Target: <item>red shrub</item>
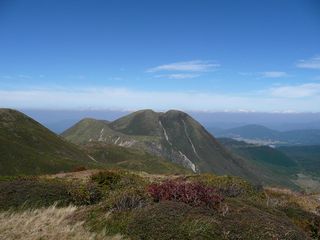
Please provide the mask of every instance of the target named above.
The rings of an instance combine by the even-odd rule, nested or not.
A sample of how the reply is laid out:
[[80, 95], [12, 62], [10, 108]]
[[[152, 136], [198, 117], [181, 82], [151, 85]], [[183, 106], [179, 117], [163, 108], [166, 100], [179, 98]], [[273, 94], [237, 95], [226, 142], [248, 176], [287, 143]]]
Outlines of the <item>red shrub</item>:
[[85, 171], [88, 169], [86, 167], [82, 166], [78, 166], [74, 167], [71, 171], [72, 172], [76, 172]]
[[200, 206], [217, 207], [223, 200], [223, 198], [218, 192], [215, 188], [205, 186], [200, 183], [193, 183], [180, 180], [169, 180], [159, 184], [153, 184], [149, 185], [148, 189], [148, 193], [150, 194], [154, 201], [158, 202], [161, 201], [172, 201], [183, 202], [188, 204], [192, 206]]

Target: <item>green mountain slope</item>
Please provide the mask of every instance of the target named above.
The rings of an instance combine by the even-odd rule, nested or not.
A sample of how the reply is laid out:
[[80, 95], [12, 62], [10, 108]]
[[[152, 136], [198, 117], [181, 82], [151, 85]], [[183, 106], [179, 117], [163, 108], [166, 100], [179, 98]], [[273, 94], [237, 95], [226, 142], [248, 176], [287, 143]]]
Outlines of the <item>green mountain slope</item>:
[[253, 181], [258, 181], [254, 173], [252, 172], [244, 159], [237, 158], [232, 155], [222, 146], [217, 142], [213, 136], [209, 133], [196, 121], [187, 114], [180, 111], [172, 110], [165, 113], [158, 113], [151, 110], [142, 110], [123, 117], [113, 122], [109, 123], [97, 120], [83, 120], [63, 133], [62, 136], [74, 143], [81, 144], [93, 142], [101, 142], [107, 144], [113, 144], [124, 147], [128, 147], [145, 151], [151, 154], [165, 158], [188, 168], [196, 172], [213, 172], [217, 174], [228, 174], [242, 176]]
[[224, 146], [232, 152], [244, 158], [248, 161], [255, 166], [255, 171], [263, 180], [265, 184], [270, 185], [277, 185], [284, 186], [297, 189], [299, 187], [292, 181], [296, 178], [296, 174], [299, 173], [300, 169], [297, 163], [283, 152], [271, 147], [251, 144], [249, 144], [243, 141], [237, 141], [232, 139], [226, 138], [219, 138], [218, 141]]
[[287, 155], [295, 161], [302, 171], [304, 173], [319, 177], [320, 177], [320, 145], [316, 145], [312, 146], [292, 146], [280, 147], [278, 148], [279, 150]]
[[128, 148], [123, 147], [111, 144], [106, 144], [98, 142], [92, 142], [83, 146], [84, 150], [93, 158], [97, 161], [103, 164], [103, 166], [113, 168], [121, 168], [129, 170], [139, 171], [143, 171], [148, 173], [161, 174], [184, 174], [191, 173], [191, 170], [189, 170], [180, 165], [171, 162], [158, 156], [152, 155], [144, 151], [138, 149]]
[[67, 142], [47, 129], [37, 122], [20, 112], [8, 109], [0, 109], [0, 175], [38, 174], [49, 173], [55, 173], [61, 171], [68, 171], [80, 165], [88, 165], [92, 160], [76, 146]]

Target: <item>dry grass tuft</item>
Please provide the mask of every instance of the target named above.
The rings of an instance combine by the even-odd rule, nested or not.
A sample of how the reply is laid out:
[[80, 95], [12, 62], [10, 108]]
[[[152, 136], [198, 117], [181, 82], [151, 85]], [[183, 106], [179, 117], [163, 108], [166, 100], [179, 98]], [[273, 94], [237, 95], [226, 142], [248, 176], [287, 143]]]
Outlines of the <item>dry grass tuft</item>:
[[301, 207], [301, 209], [302, 209], [308, 212], [315, 213], [317, 212], [317, 207], [320, 206], [320, 198], [313, 195], [307, 194], [298, 193], [288, 189], [272, 188], [265, 188], [265, 192], [267, 195], [267, 203], [268, 205], [279, 206], [285, 206], [291, 203], [291, 204], [294, 203]]
[[47, 208], [28, 210], [21, 212], [12, 212], [8, 211], [4, 212], [0, 212], [0, 240], [15, 240], [19, 239], [30, 240], [62, 240], [60, 239], [69, 240], [86, 240], [90, 239], [99, 240], [105, 239], [116, 240], [122, 239], [122, 236], [106, 237], [101, 234], [99, 235], [92, 233], [85, 229], [84, 222], [78, 222], [69, 224], [68, 221], [76, 211], [77, 207], [72, 206], [61, 208], [57, 208], [55, 205]]

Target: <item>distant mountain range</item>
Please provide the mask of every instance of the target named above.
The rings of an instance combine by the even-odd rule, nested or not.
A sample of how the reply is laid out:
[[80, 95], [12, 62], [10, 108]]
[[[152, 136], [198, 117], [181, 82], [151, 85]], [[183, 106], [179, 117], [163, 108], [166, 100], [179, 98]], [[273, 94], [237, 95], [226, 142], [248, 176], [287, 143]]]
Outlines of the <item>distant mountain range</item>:
[[283, 132], [270, 129], [266, 127], [259, 125], [245, 125], [245, 126], [234, 128], [222, 130], [223, 129], [212, 128], [208, 130], [217, 137], [224, 137], [247, 141], [247, 142], [256, 143], [264, 145], [275, 145], [279, 146], [298, 145], [320, 145], [320, 129], [311, 129], [284, 131]]

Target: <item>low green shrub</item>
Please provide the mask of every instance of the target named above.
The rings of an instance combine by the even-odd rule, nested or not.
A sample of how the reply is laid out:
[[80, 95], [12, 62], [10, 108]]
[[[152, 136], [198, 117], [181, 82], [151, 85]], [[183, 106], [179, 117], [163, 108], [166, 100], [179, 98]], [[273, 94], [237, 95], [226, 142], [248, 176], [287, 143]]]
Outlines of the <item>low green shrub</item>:
[[106, 171], [101, 171], [91, 176], [91, 181], [97, 183], [99, 187], [103, 190], [107, 192], [119, 189], [126, 188], [133, 188], [142, 187], [146, 185], [147, 184], [145, 180], [141, 177], [137, 175], [125, 171], [119, 170], [108, 170]]
[[0, 182], [0, 209], [4, 209], [24, 207], [40, 207], [49, 206], [55, 203], [59, 205], [66, 205], [71, 204], [72, 200], [68, 192], [67, 185], [61, 181], [57, 180], [51, 180], [39, 179], [35, 177], [27, 177], [25, 178], [17, 178], [13, 180]]
[[79, 205], [87, 205], [96, 203], [101, 200], [102, 194], [98, 185], [92, 182], [87, 183], [77, 182], [79, 181], [72, 182], [59, 179], [47, 179], [35, 177], [15, 177], [1, 181], [0, 182], [0, 209], [4, 210], [12, 208], [16, 209], [21, 208], [31, 208], [46, 207], [55, 204], [58, 206], [65, 206], [70, 204]]
[[149, 240], [154, 239], [168, 240], [177, 239], [191, 240], [192, 239], [221, 239], [221, 230], [215, 221], [214, 217], [212, 217], [212, 210], [201, 208], [193, 207], [187, 204], [180, 202], [166, 201], [168, 202], [161, 202], [157, 204], [150, 205], [144, 208], [134, 211], [128, 226], [125, 230], [125, 234], [134, 240], [143, 239]]
[[76, 205], [89, 205], [94, 204], [98, 202], [102, 199], [102, 193], [100, 189], [96, 183], [92, 182], [88, 182], [83, 184], [75, 183], [70, 184], [68, 187], [69, 195], [70, 193], [72, 203]]
[[317, 215], [309, 212], [307, 212], [300, 208], [298, 205], [291, 204], [287, 206], [280, 208], [296, 225], [302, 229], [313, 239], [320, 239], [320, 216]]
[[78, 166], [74, 167], [71, 171], [72, 172], [77, 172], [84, 171], [88, 170], [87, 167], [83, 166]]
[[132, 189], [127, 189], [116, 191], [115, 191], [108, 196], [107, 202], [106, 204], [107, 208], [112, 210], [119, 211], [129, 210], [137, 208], [141, 208], [145, 206], [151, 201], [144, 190], [145, 189], [136, 189], [130, 188]]

